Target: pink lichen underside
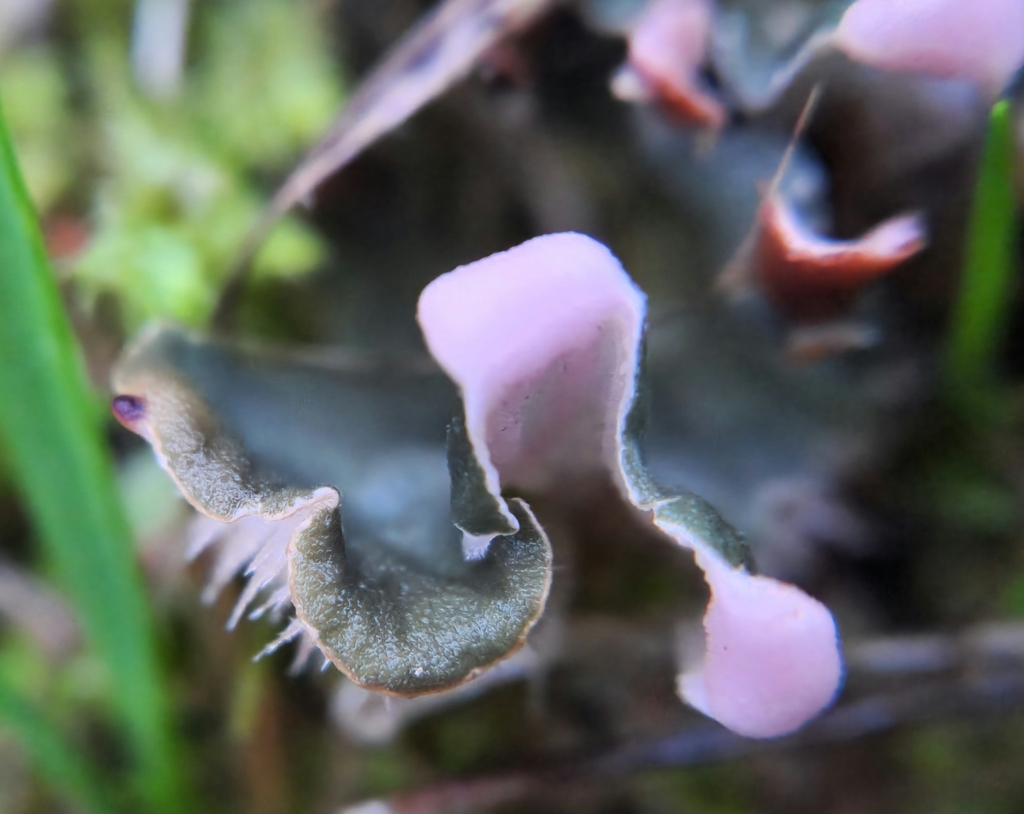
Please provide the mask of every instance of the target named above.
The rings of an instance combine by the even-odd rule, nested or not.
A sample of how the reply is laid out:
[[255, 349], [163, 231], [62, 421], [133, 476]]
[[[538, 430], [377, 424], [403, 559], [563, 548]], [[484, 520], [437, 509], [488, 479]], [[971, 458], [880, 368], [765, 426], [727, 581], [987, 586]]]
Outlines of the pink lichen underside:
[[712, 11], [707, 0], [655, 0], [645, 9], [630, 38], [629, 47], [630, 61], [661, 75], [673, 75], [692, 76], [705, 60], [712, 16]]
[[815, 234], [803, 224], [787, 203], [777, 196], [766, 198], [762, 205], [762, 223], [777, 231], [785, 246], [786, 256], [800, 260], [826, 262], [835, 257], [846, 257], [852, 262], [875, 266], [890, 267], [910, 257], [925, 245], [925, 229], [921, 217], [915, 214], [903, 214], [883, 222], [859, 238], [848, 240], [840, 240]]
[[839, 47], [855, 59], [881, 68], [919, 72], [947, 78], [963, 78], [976, 82], [984, 93], [993, 98], [1001, 92], [1015, 71], [1024, 61], [1024, 2], [1016, 0], [858, 0], [846, 12], [836, 31], [836, 41]]
[[[752, 576], [727, 564], [717, 553], [699, 544], [694, 545], [695, 558], [711, 588], [712, 599], [705, 617], [706, 653], [702, 665], [680, 676], [680, 692], [691, 705], [740, 734], [755, 738], [774, 737], [794, 731], [832, 702], [841, 682], [842, 666], [835, 623], [826, 607], [794, 586], [763, 576]], [[678, 538], [685, 533], [666, 525], [663, 530]]]
[[679, 115], [710, 126], [721, 126], [725, 113], [718, 101], [702, 90], [698, 72], [705, 61], [713, 18], [713, 10], [709, 0], [653, 0], [639, 19], [629, 41], [629, 64], [663, 101]]
[[[550, 456], [550, 443], [563, 454], [589, 447], [583, 436], [593, 432], [602, 434], [603, 463], [621, 478], [617, 462], [609, 457], [608, 430], [618, 439], [632, 394], [645, 301], [614, 257], [599, 243], [578, 234], [546, 236], [446, 274], [426, 288], [420, 300], [419, 319], [430, 351], [463, 391], [469, 435], [492, 477], [494, 494], [513, 477], [542, 483], [542, 470], [559, 462]], [[739, 733], [758, 738], [788, 733], [824, 708], [839, 686], [841, 668], [835, 624], [826, 608], [794, 587], [732, 568], [701, 541], [691, 539], [683, 530], [662, 528], [679, 543], [694, 550], [715, 597], [706, 617], [707, 657], [702, 667], [683, 681], [686, 700]], [[599, 409], [585, 405], [588, 399], [604, 399]], [[560, 443], [559, 432], [573, 441]]]
[[925, 227], [921, 216], [912, 213], [896, 216], [880, 224], [859, 238], [848, 240], [833, 239], [812, 233], [778, 192], [765, 197], [760, 207], [756, 251], [755, 275], [765, 295], [789, 317], [802, 322], [815, 322], [840, 316], [863, 287], [887, 273], [922, 249], [926, 243]]
[[767, 198], [762, 206], [771, 209], [772, 214], [767, 218], [777, 224], [777, 228], [785, 234], [786, 244], [793, 252], [809, 256], [823, 255], [854, 250], [868, 257], [889, 260], [893, 258], [904, 260], [915, 251], [921, 248], [925, 240], [925, 227], [919, 215], [899, 215], [884, 222], [864, 233], [863, 237], [848, 241], [826, 238], [814, 233], [802, 223], [790, 207], [778, 198]]
[[617, 438], [622, 411], [632, 395], [636, 350], [643, 326], [644, 298], [606, 247], [584, 236], [570, 233], [545, 236], [443, 275], [427, 286], [420, 298], [418, 316], [429, 350], [463, 392], [468, 433], [487, 472], [492, 493], [500, 493], [498, 470], [505, 485], [542, 488], [554, 472], [581, 459], [607, 468], [611, 460], [593, 461], [608, 452], [608, 442]]

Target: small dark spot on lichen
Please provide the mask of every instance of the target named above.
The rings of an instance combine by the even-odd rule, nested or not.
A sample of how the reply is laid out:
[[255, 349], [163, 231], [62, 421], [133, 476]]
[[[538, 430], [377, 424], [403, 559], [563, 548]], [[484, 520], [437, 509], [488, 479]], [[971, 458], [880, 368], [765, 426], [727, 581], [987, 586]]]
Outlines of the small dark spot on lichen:
[[127, 395], [119, 395], [112, 400], [112, 411], [116, 419], [123, 424], [129, 425], [138, 421], [145, 416], [146, 409], [144, 399], [140, 397]]

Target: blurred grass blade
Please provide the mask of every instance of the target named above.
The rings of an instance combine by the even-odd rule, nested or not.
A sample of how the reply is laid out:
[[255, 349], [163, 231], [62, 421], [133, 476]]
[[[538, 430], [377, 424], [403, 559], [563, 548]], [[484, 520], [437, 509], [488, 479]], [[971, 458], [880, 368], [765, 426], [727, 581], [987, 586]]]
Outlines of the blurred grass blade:
[[967, 250], [959, 297], [956, 306], [946, 364], [946, 378], [955, 399], [973, 399], [979, 386], [987, 390], [994, 384], [996, 360], [1004, 334], [1013, 292], [1015, 272], [1014, 258], [1015, 210], [1013, 160], [1014, 152], [1011, 109], [1007, 100], [1002, 100], [993, 107], [970, 215]]
[[114, 810], [100, 780], [90, 766], [83, 762], [43, 717], [32, 706], [22, 699], [4, 682], [0, 680], [0, 729], [11, 733], [39, 773], [44, 777], [77, 808], [93, 814], [105, 814]]
[[90, 641], [106, 665], [115, 706], [139, 762], [139, 786], [152, 810], [172, 811], [181, 792], [171, 751], [166, 702], [160, 683], [152, 625], [123, 512], [118, 499], [96, 409], [90, 395], [74, 339], [0, 112], [0, 433], [14, 477], [63, 587], [70, 593]]

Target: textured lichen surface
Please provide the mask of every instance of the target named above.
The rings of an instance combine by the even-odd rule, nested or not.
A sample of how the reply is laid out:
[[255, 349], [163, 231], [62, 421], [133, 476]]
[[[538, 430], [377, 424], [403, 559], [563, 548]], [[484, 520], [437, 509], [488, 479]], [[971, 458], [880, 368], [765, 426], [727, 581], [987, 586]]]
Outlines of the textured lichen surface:
[[[189, 500], [203, 513], [224, 522], [255, 514], [271, 524], [299, 521], [287, 547], [290, 597], [307, 632], [330, 660], [360, 684], [393, 693], [412, 694], [450, 687], [518, 649], [543, 607], [548, 589], [551, 555], [547, 540], [524, 504], [514, 504], [520, 532], [497, 539], [483, 559], [469, 562], [463, 558], [459, 533], [449, 520], [444, 425], [458, 401], [442, 375], [378, 371], [346, 373], [273, 361], [215, 343], [200, 341], [170, 328], [143, 336], [119, 363], [113, 382], [118, 394], [140, 399], [144, 410], [132, 427], [153, 443], [159, 458]], [[483, 492], [484, 512], [494, 504], [494, 496]]]
[[473, 447], [466, 430], [464, 415], [459, 414], [451, 420], [448, 431], [448, 464], [451, 481], [451, 511], [453, 523], [465, 533], [479, 536], [513, 532], [514, 528], [502, 512], [500, 497], [494, 495], [488, 490], [485, 471], [473, 453]]
[[338, 531], [338, 514], [326, 508], [315, 515], [308, 529], [296, 537], [290, 559], [290, 582], [297, 613], [317, 634], [320, 646], [342, 670], [365, 686], [397, 694], [414, 694], [445, 689], [517, 650], [543, 607], [551, 565], [549, 547], [543, 533], [521, 501], [510, 502], [521, 527], [516, 534], [496, 538], [484, 558], [468, 563], [461, 574], [438, 578], [383, 545], [365, 549], [357, 555], [347, 555]]

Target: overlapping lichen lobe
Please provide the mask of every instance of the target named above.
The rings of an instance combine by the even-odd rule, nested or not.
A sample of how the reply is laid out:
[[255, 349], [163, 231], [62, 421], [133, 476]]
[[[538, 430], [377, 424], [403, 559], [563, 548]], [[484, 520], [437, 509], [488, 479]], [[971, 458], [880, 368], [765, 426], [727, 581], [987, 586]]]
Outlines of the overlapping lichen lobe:
[[713, 595], [704, 619], [707, 652], [700, 670], [680, 676], [680, 689], [690, 703], [746, 737], [769, 738], [785, 735], [799, 728], [832, 702], [842, 684], [843, 666], [836, 623], [826, 607], [799, 589], [767, 577], [752, 576], [723, 564], [713, 553], [696, 550], [697, 561], [704, 570]]
[[964, 78], [973, 81], [987, 98], [995, 100], [1024, 61], [1024, 4], [1017, 0], [901, 0], [857, 0], [846, 11], [835, 33], [834, 43], [855, 60], [886, 69], [911, 72], [945, 78]]
[[702, 500], [693, 496], [658, 505], [654, 511], [654, 526], [680, 546], [691, 550], [710, 590], [710, 600], [704, 617], [705, 653], [699, 661], [687, 664], [678, 679], [678, 692], [690, 704], [743, 736], [762, 738], [778, 737], [797, 729], [828, 706], [841, 686], [843, 667], [836, 622], [826, 606], [796, 587], [766, 576], [753, 574], [736, 559], [746, 559], [743, 540]]
[[642, 92], [660, 105], [668, 114], [682, 123], [717, 130], [724, 126], [727, 116], [725, 108], [710, 92], [701, 87], [700, 70], [706, 59], [713, 18], [713, 10], [708, 0], [654, 0], [644, 12], [630, 38], [627, 71], [633, 71], [635, 76], [631, 78], [642, 86]]
[[567, 469], [592, 468], [617, 432], [622, 394], [611, 391], [631, 385], [635, 351], [643, 327], [644, 297], [606, 247], [583, 235], [567, 233], [538, 238], [435, 279], [421, 294], [418, 316], [431, 352], [464, 393], [467, 434], [480, 461], [489, 472], [488, 488], [497, 496], [504, 486], [534, 493], [562, 481]]
[[646, 81], [651, 84], [654, 97], [658, 99], [663, 109], [674, 119], [683, 124], [694, 125], [716, 131], [720, 130], [725, 125], [727, 118], [726, 110], [713, 96], [700, 90], [694, 83], [684, 81], [679, 77], [648, 77]]
[[851, 240], [836, 240], [815, 235], [799, 221], [798, 217], [780, 195], [773, 193], [766, 196], [759, 210], [753, 261], [755, 279], [764, 295], [782, 312], [795, 321], [806, 323], [822, 322], [843, 315], [866, 286], [888, 273], [922, 249], [926, 243], [921, 219], [915, 215], [904, 215], [888, 220], [859, 239]]
[[354, 682], [367, 689], [392, 695], [410, 697], [448, 690], [470, 680], [481, 671], [518, 651], [543, 610], [550, 584], [551, 554], [548, 540], [525, 505], [512, 499], [509, 504], [521, 526], [518, 534], [497, 537], [483, 559], [466, 564], [463, 573], [440, 578], [419, 569], [414, 562], [382, 547], [354, 550], [345, 546], [336, 504], [324, 503], [296, 532], [289, 550], [288, 581], [297, 615], [326, 658]]

